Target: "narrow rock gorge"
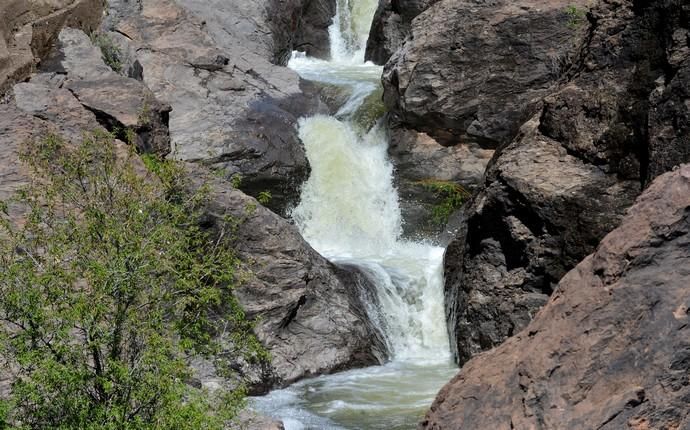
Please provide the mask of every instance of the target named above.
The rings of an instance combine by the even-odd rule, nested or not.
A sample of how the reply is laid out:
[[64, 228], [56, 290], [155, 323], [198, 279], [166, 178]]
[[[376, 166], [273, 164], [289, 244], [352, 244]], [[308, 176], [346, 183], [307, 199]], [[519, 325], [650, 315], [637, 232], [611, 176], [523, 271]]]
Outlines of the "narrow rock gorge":
[[[690, 3], [684, 0], [7, 0], [0, 4], [0, 251], [0, 428], [38, 428], [431, 429], [690, 429], [690, 310]], [[79, 265], [80, 249], [64, 250], [77, 233], [55, 235], [61, 246], [35, 246], [42, 232], [58, 228], [38, 215], [61, 213], [56, 225], [79, 226], [95, 214], [88, 204], [105, 196], [112, 213], [120, 213], [112, 199], [123, 188], [106, 179], [103, 193], [81, 175], [103, 162], [98, 153], [75, 149], [93, 140], [113, 150], [112, 165], [132, 167], [121, 175], [164, 201], [148, 219], [178, 220], [175, 235], [196, 238], [185, 245], [193, 265], [166, 266], [169, 238], [142, 267], [161, 265], [125, 287], [108, 289], [113, 304], [72, 302], [51, 319], [57, 303], [99, 290], [99, 276], [108, 273], [102, 285], [121, 285], [137, 260], [131, 255], [110, 274], [98, 260]], [[88, 203], [51, 202], [56, 193], [29, 195], [43, 179], [37, 164], [57, 183], [77, 176]], [[96, 224], [88, 231], [104, 243], [144, 243]], [[146, 332], [134, 330], [137, 318], [158, 326], [159, 343], [141, 346]], [[216, 255], [228, 256], [227, 268], [218, 275], [198, 262]], [[46, 149], [74, 150], [89, 161], [70, 164], [57, 152], [41, 154]], [[157, 287], [159, 279], [192, 292], [182, 298]], [[165, 303], [163, 314], [136, 314], [152, 302]], [[146, 294], [137, 307], [125, 300], [128, 291]], [[55, 329], [68, 318], [76, 318], [70, 329]], [[142, 365], [150, 373], [124, 378]], [[148, 407], [141, 398], [160, 389]], [[88, 321], [105, 316], [95, 332]], [[159, 354], [135, 354], [159, 346]]]

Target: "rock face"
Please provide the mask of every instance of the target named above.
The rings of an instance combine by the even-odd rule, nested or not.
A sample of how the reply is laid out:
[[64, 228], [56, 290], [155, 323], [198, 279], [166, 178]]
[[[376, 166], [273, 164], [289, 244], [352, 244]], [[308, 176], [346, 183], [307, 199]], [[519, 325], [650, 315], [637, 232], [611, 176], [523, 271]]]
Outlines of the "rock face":
[[385, 104], [397, 120], [411, 128], [425, 132], [445, 145], [473, 139], [489, 148], [510, 141], [521, 125], [535, 113], [541, 99], [566, 71], [565, 67], [577, 53], [579, 41], [587, 31], [586, 19], [582, 18], [572, 25], [568, 7], [584, 9], [586, 2], [565, 0], [516, 2], [504, 0], [491, 2], [444, 0], [433, 5], [412, 22], [411, 39], [391, 57], [385, 67], [383, 77]]
[[26, 78], [35, 68], [40, 59], [47, 54], [61, 29], [65, 26], [80, 28], [86, 31], [91, 31], [97, 28], [100, 21], [103, 4], [103, 0], [56, 0], [48, 2], [33, 0], [4, 0], [0, 6], [0, 94], [5, 93], [13, 83]]
[[228, 215], [240, 223], [233, 244], [243, 262], [247, 274], [236, 294], [249, 318], [259, 318], [255, 330], [259, 339], [271, 353], [271, 368], [267, 369], [252, 389], [256, 392], [263, 392], [274, 386], [283, 386], [302, 378], [357, 367], [382, 363], [386, 356], [386, 348], [381, 334], [368, 320], [362, 300], [369, 295], [372, 287], [365, 277], [350, 268], [339, 268], [330, 263], [307, 244], [293, 225], [260, 205], [252, 198], [228, 186], [222, 181], [204, 174], [190, 164], [192, 176], [197, 179], [205, 178], [211, 186], [211, 198], [210, 213], [215, 220], [221, 220]]
[[687, 295], [690, 282], [690, 165], [684, 165], [677, 170], [658, 177], [639, 198], [619, 227], [604, 238], [597, 250], [563, 278], [548, 303], [527, 328], [496, 349], [480, 354], [467, 363], [456, 377], [442, 389], [420, 427], [426, 429], [682, 429], [690, 428], [690, 342], [690, 302]]
[[405, 40], [410, 34], [412, 20], [421, 13], [439, 0], [380, 0], [373, 21], [366, 49], [365, 59], [380, 65], [385, 64], [395, 51], [402, 47]]
[[[139, 65], [144, 82], [159, 100], [171, 106], [169, 125], [173, 156], [179, 160], [203, 163], [225, 172], [227, 177], [242, 175], [242, 189], [255, 195], [262, 191], [270, 191], [273, 197], [271, 207], [282, 214], [287, 205], [295, 202], [301, 183], [308, 177], [309, 166], [294, 124], [299, 116], [328, 111], [327, 107], [320, 101], [318, 91], [301, 81], [294, 71], [271, 63], [290, 50], [298, 36], [304, 16], [310, 9], [302, 10], [297, 7], [305, 2], [292, 2], [269, 22], [266, 13], [274, 4], [267, 1], [230, 2], [193, 0], [148, 0], [140, 4], [119, 0], [110, 2], [109, 16], [104, 27], [124, 52], [131, 56], [124, 63]], [[310, 7], [328, 10], [315, 0]]]
[[389, 155], [395, 166], [395, 175], [403, 220], [403, 234], [407, 237], [439, 241], [440, 235], [444, 228], [446, 219], [433, 212], [439, 209], [450, 196], [440, 190], [439, 186], [460, 186], [459, 192], [469, 193], [482, 183], [483, 174], [494, 151], [482, 148], [472, 143], [445, 147], [426, 134], [401, 127], [393, 127], [390, 132]]
[[[453, 349], [459, 363], [463, 363], [479, 351], [496, 346], [525, 327], [548, 298], [559, 279], [595, 248], [606, 233], [615, 227], [647, 179], [687, 159], [683, 138], [670, 124], [685, 124], [686, 118], [683, 103], [690, 81], [683, 80], [683, 64], [687, 63], [687, 53], [673, 37], [687, 22], [680, 3], [653, 2], [637, 7], [631, 2], [600, 3], [589, 10], [578, 52], [559, 85], [544, 96], [540, 109], [521, 129], [512, 142], [499, 150], [490, 164], [481, 190], [464, 210], [466, 224], [449, 247], [446, 256], [446, 309]], [[684, 54], [686, 61], [670, 60]]]

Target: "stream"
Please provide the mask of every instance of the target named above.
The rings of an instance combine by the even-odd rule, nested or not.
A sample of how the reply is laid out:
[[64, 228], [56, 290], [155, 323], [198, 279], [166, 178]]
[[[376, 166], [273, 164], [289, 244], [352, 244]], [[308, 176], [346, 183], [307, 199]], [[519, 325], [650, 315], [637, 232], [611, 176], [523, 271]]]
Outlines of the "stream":
[[372, 429], [402, 430], [415, 428], [440, 388], [457, 372], [450, 355], [443, 300], [443, 248], [424, 243], [401, 239], [402, 221], [397, 192], [393, 183], [393, 166], [387, 156], [388, 137], [384, 127], [374, 121], [373, 126], [363, 119], [380, 116], [380, 79], [382, 68], [364, 60], [364, 51], [377, 0], [338, 0], [338, 9], [330, 30], [331, 60], [317, 60], [295, 52], [288, 65], [304, 78], [348, 89], [349, 98], [334, 116], [317, 115], [299, 120], [299, 136], [304, 144], [312, 173], [302, 189], [300, 202], [291, 215], [303, 236], [316, 250], [333, 262], [355, 265], [362, 269], [375, 284], [378, 303], [367, 304], [368, 316], [384, 335], [390, 357], [387, 364], [308, 379], [250, 400], [252, 407], [259, 412], [283, 421], [287, 430]]

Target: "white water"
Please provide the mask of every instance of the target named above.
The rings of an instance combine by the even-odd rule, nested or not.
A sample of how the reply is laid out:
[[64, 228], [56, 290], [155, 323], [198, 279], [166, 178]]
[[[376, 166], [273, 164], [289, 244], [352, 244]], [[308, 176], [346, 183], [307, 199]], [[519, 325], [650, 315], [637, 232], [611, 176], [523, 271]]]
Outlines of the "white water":
[[303, 381], [253, 401], [254, 407], [261, 412], [283, 420], [287, 430], [309, 429], [413, 429], [440, 388], [457, 371], [451, 363], [443, 306], [443, 248], [401, 240], [401, 217], [397, 192], [393, 184], [393, 167], [387, 157], [387, 133], [377, 126], [365, 132], [350, 119], [364, 101], [380, 84], [381, 67], [364, 62], [364, 52], [370, 24], [377, 4], [377, 0], [339, 0], [338, 12], [330, 29], [332, 59], [328, 61], [312, 59], [296, 52], [288, 65], [304, 78], [345, 87], [351, 96], [335, 116], [316, 116], [300, 120], [298, 126], [312, 170], [303, 188], [300, 203], [291, 214], [305, 239], [318, 251], [332, 261], [353, 264], [363, 269], [376, 286], [378, 305], [370, 304], [367, 310], [372, 320], [384, 334], [391, 357], [388, 364]]

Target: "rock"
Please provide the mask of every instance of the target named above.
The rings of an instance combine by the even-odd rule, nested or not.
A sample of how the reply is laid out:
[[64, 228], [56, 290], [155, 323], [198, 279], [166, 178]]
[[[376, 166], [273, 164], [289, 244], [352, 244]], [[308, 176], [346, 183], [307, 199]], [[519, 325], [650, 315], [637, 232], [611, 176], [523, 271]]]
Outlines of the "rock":
[[236, 423], [231, 424], [229, 430], [285, 430], [283, 423], [264, 416], [260, 416], [253, 412], [248, 410], [243, 410], [236, 419]]
[[[658, 83], [675, 71], [667, 67], [667, 52], [666, 45], [683, 15], [680, 3], [651, 2], [647, 7], [636, 8], [631, 0], [613, 4], [601, 1], [588, 12], [590, 23], [589, 35], [563, 82], [544, 97], [541, 110], [520, 130], [513, 142], [497, 151], [487, 171], [485, 183], [464, 214], [468, 226], [459, 230], [446, 255], [446, 308], [452, 347], [460, 364], [480, 351], [494, 347], [526, 326], [546, 300], [561, 277], [592, 251], [605, 234], [615, 227], [640, 190], [640, 186], [654, 166], [672, 167], [671, 155], [682, 155], [682, 136], [670, 136], [669, 144], [660, 130], [664, 124], [683, 124], [685, 112], [681, 106], [670, 108], [673, 103], [665, 104]], [[676, 100], [682, 100], [689, 83], [678, 70], [675, 94]], [[669, 107], [664, 118], [649, 102], [651, 92], [653, 101]], [[648, 127], [648, 118], [661, 128]], [[657, 153], [669, 155], [666, 160]]]
[[427, 239], [437, 239], [447, 220], [434, 218], [434, 211], [448, 196], [433, 190], [433, 185], [455, 184], [460, 186], [468, 193], [480, 185], [487, 165], [493, 153], [493, 150], [484, 149], [473, 143], [460, 144], [450, 147], [442, 146], [426, 134], [395, 126], [390, 132], [389, 155], [395, 167], [396, 186], [399, 194], [403, 220], [403, 234], [407, 237]]
[[211, 187], [209, 214], [217, 221], [229, 215], [239, 224], [233, 245], [244, 265], [246, 276], [236, 294], [249, 318], [257, 318], [256, 333], [271, 355], [271, 368], [262, 372], [259, 379], [252, 381], [252, 393], [262, 393], [275, 386], [283, 386], [302, 378], [380, 363], [385, 359], [386, 349], [382, 336], [368, 319], [361, 301], [373, 288], [365, 277], [350, 267], [336, 267], [311, 248], [300, 235], [295, 226], [260, 205], [256, 200], [229, 186], [221, 179], [205, 174], [201, 168], [189, 163], [188, 168], [197, 184], [206, 179]]
[[586, 35], [588, 23], [583, 17], [570, 25], [574, 18], [568, 12], [570, 7], [586, 11], [586, 2], [565, 0], [547, 1], [513, 1], [501, 0], [492, 2], [441, 0], [412, 21], [411, 39], [391, 57], [383, 70], [384, 102], [396, 119], [409, 127], [425, 132], [444, 145], [473, 140], [488, 148], [509, 142], [522, 124], [538, 110], [540, 100], [559, 79], [578, 52], [580, 42]]
[[593, 248], [604, 235], [615, 227], [639, 191], [639, 181], [623, 181], [571, 155], [558, 143], [538, 133], [538, 122], [536, 118], [522, 128], [523, 136], [503, 150], [487, 171], [485, 185], [466, 210], [467, 230], [450, 244], [446, 256], [446, 300], [452, 348], [459, 363], [464, 363], [475, 353], [495, 346], [524, 327], [545, 302], [560, 278]]
[[[679, 56], [684, 58], [667, 85], [662, 84], [650, 95], [649, 128], [650, 141], [649, 146], [649, 164], [646, 174], [646, 180], [650, 181], [660, 174], [667, 171], [684, 162], [690, 161], [690, 53], [688, 53], [688, 30], [678, 30], [674, 35], [682, 34], [684, 42], [677, 42], [675, 36], [673, 45], [674, 51], [669, 57], [677, 62]], [[677, 48], [681, 43], [685, 43], [684, 48]]]
[[294, 71], [270, 63], [276, 52], [269, 25], [265, 20], [262, 7], [269, 7], [268, 2], [211, 2], [196, 0], [149, 0], [139, 9], [124, 1], [111, 1], [105, 30], [113, 30], [127, 36], [128, 52], [136, 52], [136, 60], [142, 67], [143, 82], [160, 101], [171, 106], [169, 125], [173, 156], [177, 159], [205, 164], [224, 171], [227, 177], [241, 175], [243, 189], [256, 196], [264, 190], [272, 194], [271, 208], [282, 214], [297, 200], [301, 184], [308, 176], [309, 166], [295, 126], [297, 117], [327, 111], [328, 107], [320, 101], [320, 94], [312, 86], [301, 81]]
[[104, 0], [58, 0], [47, 2], [43, 2], [20, 0], [5, 0], [0, 7], [0, 94], [5, 93], [11, 86], [15, 82], [21, 81], [30, 75], [42, 58], [47, 54], [58, 34], [63, 27], [71, 27], [80, 28], [86, 31], [91, 31], [98, 27], [104, 4]]
[[312, 57], [326, 59], [330, 57], [329, 29], [336, 12], [336, 0], [270, 0], [267, 11], [268, 19], [273, 32], [274, 48], [274, 63], [286, 65], [293, 50], [301, 51]]
[[413, 19], [439, 0], [380, 0], [372, 24], [365, 54], [365, 59], [380, 65], [385, 64], [395, 51], [401, 48], [406, 38], [410, 36], [411, 24]]
[[131, 141], [141, 153], [156, 153], [165, 157], [170, 151], [170, 141], [168, 131], [168, 119], [170, 107], [157, 101], [152, 92], [141, 82], [118, 74], [108, 67], [103, 61], [101, 52], [81, 30], [67, 28], [60, 31], [56, 48], [44, 61], [40, 74], [34, 76], [27, 85], [22, 84], [15, 86], [15, 95], [24, 100], [20, 103], [37, 104], [43, 103], [43, 106], [29, 106], [26, 110], [38, 115], [46, 108], [61, 112], [58, 108], [50, 106], [44, 99], [51, 89], [68, 89], [82, 105], [95, 114], [101, 124], [123, 141]]
[[678, 170], [659, 176], [639, 198], [619, 227], [605, 237], [594, 253], [586, 258], [563, 278], [547, 304], [524, 330], [497, 348], [474, 357], [449, 384], [442, 389], [419, 428], [426, 429], [628, 429], [684, 429], [690, 427], [690, 342], [690, 302], [687, 295], [690, 282], [690, 165], [683, 165]]

